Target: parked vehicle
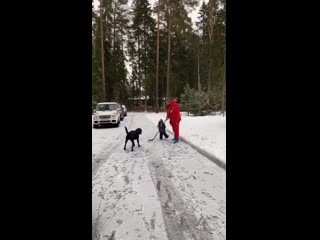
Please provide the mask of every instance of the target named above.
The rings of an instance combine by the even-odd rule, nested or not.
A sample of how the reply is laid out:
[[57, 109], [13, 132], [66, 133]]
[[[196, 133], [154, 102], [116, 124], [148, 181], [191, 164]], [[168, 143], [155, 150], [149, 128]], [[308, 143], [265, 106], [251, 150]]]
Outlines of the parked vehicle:
[[93, 127], [95, 128], [102, 125], [115, 125], [119, 127], [121, 119], [121, 116], [123, 120], [122, 112], [120, 103], [114, 102], [103, 102], [101, 103], [97, 103], [96, 107], [96, 111], [94, 112], [93, 123]]
[[121, 105], [122, 108], [124, 113], [124, 116], [127, 116], [127, 109], [125, 105]]
[[92, 114], [96, 113], [95, 112], [96, 107], [97, 103], [93, 101], [92, 102]]
[[123, 121], [125, 116], [124, 117], [124, 112], [121, 106], [121, 103], [120, 106], [120, 111], [121, 109], [120, 114], [120, 120]]

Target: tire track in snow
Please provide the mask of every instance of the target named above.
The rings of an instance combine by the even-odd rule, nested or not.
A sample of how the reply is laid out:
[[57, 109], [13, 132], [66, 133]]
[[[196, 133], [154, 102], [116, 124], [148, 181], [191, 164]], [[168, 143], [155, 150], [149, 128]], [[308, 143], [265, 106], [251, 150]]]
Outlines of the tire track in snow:
[[186, 208], [186, 204], [181, 197], [178, 190], [174, 186], [171, 180], [172, 173], [165, 167], [165, 165], [161, 159], [161, 149], [156, 149], [150, 157], [150, 159], [154, 159], [149, 163], [150, 170], [152, 174], [154, 183], [156, 187], [159, 199], [161, 203], [162, 211], [163, 216], [167, 235], [169, 240], [184, 240], [188, 239], [197, 240], [206, 240], [213, 239], [213, 234], [210, 228], [205, 224], [207, 222], [199, 222], [197, 218], [193, 213], [193, 210], [189, 208]]
[[[121, 136], [125, 136], [124, 124], [120, 124], [119, 128], [122, 128], [123, 132], [120, 131], [118, 136], [117, 137], [117, 141], [112, 144], [111, 147], [108, 145], [104, 148], [98, 153], [94, 154], [92, 157], [92, 178], [94, 179], [97, 172], [103, 163], [105, 163], [108, 158], [113, 151], [114, 153], [115, 148], [120, 145], [121, 145], [125, 138], [121, 138]], [[127, 127], [129, 130], [134, 122], [134, 116], [133, 114], [128, 116], [131, 117], [127, 120], [129, 120]]]
[[[196, 159], [201, 158], [200, 164], [206, 164], [206, 158], [199, 154], [196, 150], [192, 149], [189, 145], [182, 142], [178, 144], [172, 144], [170, 140], [154, 141], [149, 159], [154, 159], [150, 162], [149, 166], [153, 176], [154, 185], [158, 192], [158, 196], [161, 203], [168, 239], [173, 240], [194, 239], [192, 240], [209, 239], [225, 239], [225, 203], [214, 198], [207, 186], [202, 189], [199, 189], [199, 193], [194, 194], [195, 190], [190, 182], [196, 182], [205, 181], [208, 172], [204, 172], [198, 173], [188, 166], [184, 164], [186, 158]], [[211, 171], [223, 173], [221, 176], [225, 176], [225, 172], [213, 163], [209, 163]], [[211, 216], [204, 206], [210, 208], [218, 206], [221, 211], [212, 211]], [[210, 173], [208, 178], [214, 179], [214, 174]], [[215, 187], [214, 181], [211, 185], [211, 189]], [[205, 199], [198, 196], [199, 194], [203, 195]], [[222, 183], [217, 182], [218, 185]], [[203, 168], [207, 170], [205, 166]]]
[[[192, 182], [197, 182], [201, 185], [203, 181], [217, 180], [215, 169], [212, 162], [206, 167], [206, 159], [183, 142], [173, 145], [169, 139], [160, 141], [157, 137], [153, 143], [144, 142], [141, 148], [136, 147], [133, 152], [125, 152], [121, 143], [108, 158], [107, 164], [100, 167], [101, 172], [97, 170], [94, 181], [96, 185], [94, 190], [101, 192], [102, 203], [101, 208], [104, 216], [95, 223], [98, 227], [97, 238], [93, 235], [93, 239], [107, 239], [113, 234], [114, 240], [126, 239], [189, 240], [225, 239], [225, 202], [220, 200], [212, 189], [222, 187], [221, 183], [216, 187], [214, 181], [210, 186], [212, 191], [206, 186], [196, 187]], [[154, 191], [150, 188], [151, 192], [155, 192], [156, 198], [152, 197], [146, 201], [159, 201], [160, 209], [156, 214], [152, 213], [157, 204], [151, 206], [145, 203], [139, 204], [142, 198], [136, 197], [142, 193], [142, 189], [147, 187], [149, 179], [153, 185]], [[183, 156], [192, 158], [193, 162], [198, 157], [203, 159], [197, 163], [204, 166], [195, 170], [186, 165]], [[155, 131], [155, 126], [147, 120], [143, 122], [143, 131], [145, 139]], [[133, 220], [137, 227], [132, 231], [128, 230], [126, 236], [123, 227]], [[205, 208], [209, 206], [213, 207], [217, 206], [220, 210], [211, 212]], [[141, 123], [145, 118], [136, 116], [136, 120]], [[162, 225], [165, 229], [165, 235], [160, 234]], [[136, 202], [138, 206], [132, 205], [131, 198]]]
[[[103, 164], [107, 162], [108, 158], [112, 155], [113, 152], [117, 152], [116, 149], [120, 147], [118, 146], [122, 146], [123, 140], [120, 136], [125, 136], [125, 130], [122, 134], [120, 130], [116, 143], [115, 141], [111, 146], [110, 148], [110, 145], [107, 146], [98, 153], [93, 155], [92, 164], [92, 181], [96, 180], [100, 176], [97, 176], [98, 171]], [[94, 218], [92, 224], [92, 239], [99, 239], [101, 238], [100, 233], [96, 231], [98, 223], [99, 223], [100, 215], [99, 213], [100, 207], [99, 205], [98, 211], [98, 215], [95, 220]], [[108, 189], [112, 186], [114, 182], [110, 180], [110, 184], [106, 187], [108, 188], [103, 189], [98, 193], [101, 198], [100, 202], [101, 201], [105, 200], [103, 197], [104, 193], [108, 191]], [[126, 125], [129, 130], [134, 122], [134, 116], [136, 116], [132, 114], [128, 120], [130, 121]], [[116, 172], [118, 173], [118, 168], [121, 163], [119, 163], [118, 166], [114, 165], [111, 167], [114, 167]], [[97, 181], [96, 184], [98, 184], [102, 181]], [[124, 124], [121, 124], [120, 127], [122, 126], [124, 128]], [[92, 187], [93, 189], [95, 184], [93, 184]], [[107, 165], [110, 166], [111, 162]], [[111, 163], [115, 163], [114, 161]], [[121, 195], [120, 193], [120, 197], [121, 199]], [[114, 232], [113, 235], [114, 237]]]
[[[115, 153], [110, 155], [108, 158], [110, 161], [103, 166], [95, 176], [96, 179], [103, 178], [108, 181], [109, 185], [105, 188], [99, 189], [98, 196], [103, 203], [103, 212], [110, 211], [117, 211], [118, 205], [120, 201], [126, 197], [128, 193], [131, 194], [137, 194], [132, 189], [132, 182], [130, 181], [129, 174], [137, 163], [136, 158], [129, 162], [128, 160], [132, 160], [132, 152], [124, 152], [122, 146], [114, 147]], [[92, 226], [92, 240], [100, 240], [102, 235], [103, 235], [103, 239], [110, 239], [108, 234], [101, 234], [98, 228], [99, 223], [101, 220], [101, 216], [99, 213], [100, 205], [98, 211], [98, 216], [94, 220]], [[115, 182], [120, 179], [124, 182], [121, 187], [117, 187], [116, 190], [110, 191], [109, 190], [115, 183]], [[99, 185], [100, 181], [93, 181], [93, 186], [94, 190], [93, 193], [97, 193], [96, 185]], [[115, 239], [116, 229], [112, 229], [112, 239]], [[121, 225], [123, 221], [122, 219], [118, 219], [116, 224]], [[123, 154], [119, 154], [120, 151], [123, 151]], [[111, 218], [107, 218], [107, 220]], [[132, 166], [129, 165], [132, 164]]]
[[[148, 134], [140, 140], [141, 148], [135, 147], [133, 152], [129, 151], [124, 151], [122, 142], [118, 147], [114, 147], [114, 152], [108, 157], [108, 161], [99, 168], [93, 180], [93, 194], [97, 204], [101, 199], [102, 216], [93, 217], [92, 234], [92, 239], [96, 240], [105, 239], [114, 232], [114, 239], [143, 239], [166, 240], [162, 215], [156, 192], [153, 188], [153, 185], [148, 166], [149, 159], [147, 158], [148, 150], [146, 147], [149, 143], [147, 142]], [[133, 221], [137, 228], [128, 230], [127, 235], [123, 229], [128, 223]], [[144, 188], [151, 189], [145, 192]], [[137, 115], [136, 120], [141, 119]]]
[[[225, 190], [225, 183], [216, 180], [224, 176], [225, 178], [225, 170], [216, 165], [208, 163], [208, 167], [201, 164], [205, 164], [200, 160], [206, 161], [206, 157], [199, 156], [199, 154], [187, 144], [183, 143], [178, 145], [174, 145], [170, 143], [166, 143], [169, 150], [165, 155], [171, 161], [166, 161], [166, 165], [172, 163], [171, 169], [176, 169], [176, 174], [175, 183], [179, 183], [177, 188], [184, 199], [186, 207], [190, 207], [197, 216], [198, 220], [198, 226], [204, 231], [210, 232], [212, 235], [211, 239], [225, 239], [225, 230], [226, 226], [225, 221], [225, 201], [217, 199], [211, 195], [218, 192], [223, 183]], [[190, 159], [193, 161], [198, 158], [200, 168], [190, 168]], [[215, 205], [217, 209], [210, 214], [207, 209], [211, 209]], [[214, 192], [210, 186], [214, 188], [217, 186], [219, 187]], [[200, 180], [201, 184], [193, 185]], [[198, 197], [201, 195], [205, 196], [205, 199]], [[209, 180], [212, 184], [205, 185]], [[186, 174], [190, 177], [185, 177]], [[172, 172], [173, 176], [174, 172]]]

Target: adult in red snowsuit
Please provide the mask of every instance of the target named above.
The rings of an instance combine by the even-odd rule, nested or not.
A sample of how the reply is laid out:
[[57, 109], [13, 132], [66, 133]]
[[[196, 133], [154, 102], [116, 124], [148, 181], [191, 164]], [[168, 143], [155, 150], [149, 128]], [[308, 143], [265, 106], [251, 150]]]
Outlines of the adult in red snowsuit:
[[180, 104], [178, 104], [176, 99], [174, 99], [170, 102], [167, 113], [167, 118], [165, 119], [170, 119], [170, 123], [172, 126], [174, 134], [174, 142], [180, 141], [179, 140], [179, 126], [181, 119], [180, 108]]

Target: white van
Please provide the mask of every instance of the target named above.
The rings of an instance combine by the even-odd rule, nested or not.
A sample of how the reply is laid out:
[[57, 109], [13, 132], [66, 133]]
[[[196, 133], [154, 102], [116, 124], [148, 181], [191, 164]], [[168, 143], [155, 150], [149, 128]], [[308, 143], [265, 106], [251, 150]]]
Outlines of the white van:
[[120, 124], [121, 112], [121, 107], [119, 103], [115, 102], [100, 102], [102, 103], [97, 103], [93, 118], [93, 127], [95, 128], [102, 125], [111, 125], [109, 124], [116, 125], [118, 128]]

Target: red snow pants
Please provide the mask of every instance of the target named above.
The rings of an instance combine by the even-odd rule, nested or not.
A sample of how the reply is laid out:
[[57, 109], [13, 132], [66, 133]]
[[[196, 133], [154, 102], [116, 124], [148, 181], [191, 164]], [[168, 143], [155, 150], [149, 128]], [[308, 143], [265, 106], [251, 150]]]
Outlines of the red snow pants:
[[174, 134], [174, 138], [179, 140], [179, 127], [180, 121], [178, 122], [172, 122], [172, 126]]

